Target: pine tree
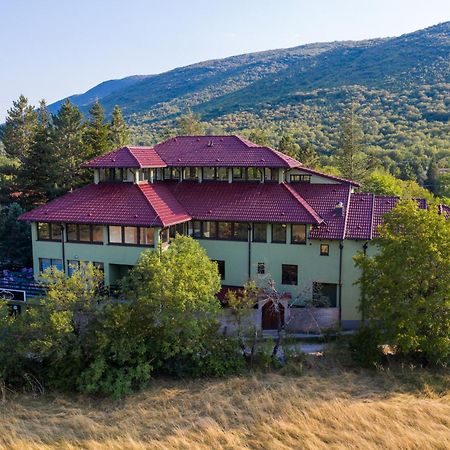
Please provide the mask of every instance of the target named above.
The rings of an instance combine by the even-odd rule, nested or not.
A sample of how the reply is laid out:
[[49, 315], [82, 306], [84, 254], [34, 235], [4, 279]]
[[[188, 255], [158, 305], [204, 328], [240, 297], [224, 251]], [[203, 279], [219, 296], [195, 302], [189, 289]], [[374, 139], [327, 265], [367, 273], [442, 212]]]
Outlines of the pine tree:
[[109, 139], [112, 149], [120, 148], [128, 144], [129, 138], [129, 131], [127, 126], [123, 118], [122, 111], [120, 107], [116, 105], [112, 113], [112, 118], [109, 130]]
[[83, 141], [84, 130], [83, 117], [79, 109], [67, 99], [56, 115], [53, 116], [53, 125], [52, 139], [58, 159], [59, 164], [58, 171], [58, 184], [64, 192], [87, 182], [88, 180], [83, 169], [80, 169], [80, 164], [89, 159], [90, 149], [86, 147]]
[[295, 142], [294, 138], [290, 135], [283, 135], [279, 142], [278, 146], [278, 150], [282, 153], [287, 155], [295, 159], [298, 159], [299, 155], [300, 146], [299, 144]]
[[436, 162], [435, 158], [432, 158], [429, 165], [427, 170], [425, 183], [425, 187], [434, 194], [437, 194], [439, 190], [439, 180], [440, 176], [439, 169]]
[[22, 194], [21, 204], [27, 208], [43, 203], [54, 197], [57, 192], [58, 176], [58, 158], [52, 140], [52, 128], [51, 117], [47, 109], [46, 103], [42, 99], [37, 114], [37, 125], [35, 141], [31, 147], [30, 151], [21, 168], [19, 176]]
[[200, 120], [200, 116], [199, 116], [191, 111], [187, 111], [189, 112], [179, 117], [178, 122], [178, 131], [179, 135], [204, 135], [204, 124]]
[[89, 149], [89, 159], [103, 154], [111, 150], [111, 144], [109, 139], [110, 133], [109, 124], [105, 124], [105, 119], [103, 107], [101, 105], [98, 100], [92, 105], [89, 111], [89, 119], [86, 125], [83, 139], [85, 144]]
[[37, 116], [33, 106], [28, 104], [28, 100], [25, 96], [20, 95], [19, 99], [13, 102], [13, 107], [7, 113], [5, 124], [2, 129], [0, 137], [3, 142], [5, 154], [12, 158], [17, 158], [21, 163], [26, 157], [34, 141], [37, 122]]
[[368, 172], [366, 157], [362, 149], [362, 145], [364, 134], [354, 111], [354, 106], [352, 105], [345, 115], [340, 127], [339, 144], [339, 148], [336, 154], [336, 164], [339, 169], [342, 176], [348, 179], [362, 182]]
[[316, 151], [312, 145], [308, 142], [305, 144], [300, 146], [300, 150], [299, 150], [297, 159], [306, 167], [310, 168], [314, 168], [318, 165], [319, 159], [318, 155]]

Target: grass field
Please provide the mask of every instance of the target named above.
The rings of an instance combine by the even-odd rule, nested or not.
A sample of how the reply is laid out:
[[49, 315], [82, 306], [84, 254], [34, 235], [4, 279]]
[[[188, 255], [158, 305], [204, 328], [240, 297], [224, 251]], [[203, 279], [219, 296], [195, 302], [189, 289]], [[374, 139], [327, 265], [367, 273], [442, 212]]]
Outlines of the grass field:
[[46, 448], [71, 449], [79, 448], [98, 449], [318, 449], [326, 448], [381, 449], [450, 449], [450, 373], [432, 373], [417, 369], [406, 368], [393, 371], [364, 371], [332, 362], [323, 357], [308, 360], [302, 373], [296, 368], [286, 373], [264, 373], [221, 380], [182, 381], [178, 380], [155, 380], [147, 390], [120, 401], [102, 400], [51, 394], [36, 397], [15, 394], [0, 406], [0, 448], [21, 450]]

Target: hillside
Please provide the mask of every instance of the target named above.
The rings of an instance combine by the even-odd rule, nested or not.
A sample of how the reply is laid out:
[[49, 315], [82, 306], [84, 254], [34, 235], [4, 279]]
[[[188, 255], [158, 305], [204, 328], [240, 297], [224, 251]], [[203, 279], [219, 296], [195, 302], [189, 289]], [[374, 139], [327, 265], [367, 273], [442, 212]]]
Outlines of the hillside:
[[[102, 83], [84, 94], [70, 98], [85, 112], [97, 97], [109, 114], [116, 103], [120, 105], [128, 122], [133, 126], [135, 142], [140, 143], [155, 141], [166, 127], [173, 127], [175, 117], [190, 108], [208, 122], [212, 131], [235, 132], [260, 127], [278, 133], [291, 129], [304, 139], [313, 143], [323, 153], [331, 152], [335, 143], [335, 128], [344, 107], [351, 101], [359, 105], [358, 111], [363, 118], [369, 145], [386, 149], [429, 147], [439, 150], [448, 148], [450, 68], [450, 21], [423, 30], [393, 38], [310, 44], [297, 47], [248, 54], [203, 62], [156, 75], [130, 77]], [[54, 112], [61, 102], [50, 106]]]

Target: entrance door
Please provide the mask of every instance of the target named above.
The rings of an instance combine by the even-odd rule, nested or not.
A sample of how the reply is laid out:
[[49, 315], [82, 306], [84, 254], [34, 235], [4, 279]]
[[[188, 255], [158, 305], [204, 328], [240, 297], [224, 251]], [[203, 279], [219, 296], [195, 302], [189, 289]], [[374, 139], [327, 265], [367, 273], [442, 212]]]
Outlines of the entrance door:
[[278, 330], [279, 320], [280, 318], [280, 325], [284, 327], [284, 306], [280, 303], [275, 304], [270, 300], [263, 305], [262, 310], [262, 330]]

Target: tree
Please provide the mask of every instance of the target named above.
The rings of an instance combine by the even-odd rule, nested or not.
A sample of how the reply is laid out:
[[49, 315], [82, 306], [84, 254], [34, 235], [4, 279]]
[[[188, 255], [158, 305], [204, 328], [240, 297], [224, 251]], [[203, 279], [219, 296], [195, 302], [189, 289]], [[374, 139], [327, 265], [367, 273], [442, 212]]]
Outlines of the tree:
[[1, 137], [6, 155], [12, 158], [17, 158], [21, 163], [27, 157], [35, 138], [35, 134], [37, 123], [37, 116], [33, 106], [28, 104], [28, 100], [25, 96], [20, 95], [19, 99], [13, 102], [13, 107], [7, 113], [5, 124], [1, 132]]
[[340, 125], [339, 142], [339, 148], [336, 154], [336, 164], [340, 171], [342, 176], [349, 179], [362, 182], [368, 171], [366, 157], [362, 150], [363, 132], [352, 106], [346, 113]]
[[278, 146], [278, 150], [283, 153], [295, 159], [299, 158], [300, 145], [299, 144], [295, 142], [294, 138], [290, 135], [283, 135], [279, 142]]
[[260, 146], [268, 146], [269, 144], [269, 137], [268, 133], [264, 130], [257, 128], [250, 130], [248, 137], [249, 140]]
[[299, 150], [297, 159], [306, 167], [310, 168], [314, 168], [318, 165], [319, 157], [316, 151], [312, 145], [308, 142], [303, 145], [301, 145]]
[[87, 160], [108, 152], [111, 148], [110, 135], [110, 125], [105, 123], [104, 110], [97, 99], [89, 110], [89, 118], [85, 126], [83, 140], [87, 147], [88, 156]]
[[191, 110], [186, 113], [178, 118], [178, 133], [181, 135], [204, 135], [204, 124], [200, 120], [200, 115], [194, 114]]
[[37, 124], [35, 140], [19, 171], [19, 175], [20, 189], [22, 193], [21, 200], [21, 204], [27, 208], [44, 203], [55, 196], [58, 191], [58, 156], [55, 150], [52, 139], [52, 130], [51, 117], [47, 109], [45, 101], [41, 100], [38, 112]]
[[85, 175], [80, 168], [80, 164], [88, 159], [89, 153], [83, 141], [84, 126], [83, 121], [83, 117], [79, 109], [68, 100], [66, 100], [56, 115], [53, 116], [53, 125], [52, 140], [56, 151], [59, 163], [58, 172], [58, 183], [65, 192], [86, 182], [87, 180]]
[[425, 183], [425, 187], [434, 194], [437, 194], [439, 190], [439, 169], [436, 162], [435, 158], [432, 158], [428, 166]]
[[419, 354], [435, 363], [449, 363], [450, 356], [450, 224], [434, 205], [427, 210], [419, 209], [415, 201], [404, 201], [385, 216], [384, 224], [379, 227], [380, 238], [376, 242], [380, 251], [373, 257], [368, 257], [361, 254], [356, 257], [357, 266], [363, 270], [360, 282], [362, 293], [361, 309], [364, 320], [371, 321], [369, 325], [383, 331], [383, 343], [391, 345], [404, 355], [412, 353]]
[[19, 204], [14, 203], [0, 208], [0, 261], [2, 265], [13, 266], [30, 267], [32, 262], [31, 243], [30, 229], [29, 224], [16, 220], [24, 211]]
[[220, 280], [216, 263], [210, 261], [205, 252], [195, 240], [185, 236], [177, 236], [165, 251], [146, 251], [142, 253], [137, 263], [124, 282], [124, 296], [129, 302], [110, 305], [104, 309], [96, 327], [96, 347], [93, 360], [81, 378], [80, 385], [85, 392], [106, 394], [119, 397], [147, 384], [154, 370], [170, 374], [198, 376], [231, 374], [243, 366], [236, 356], [237, 345], [234, 341], [218, 335], [217, 315], [219, 311], [219, 304], [215, 294], [220, 290]]
[[121, 108], [116, 104], [112, 113], [112, 118], [109, 130], [109, 137], [110, 143], [112, 148], [120, 148], [124, 146], [128, 143], [129, 139], [129, 131], [123, 117]]

